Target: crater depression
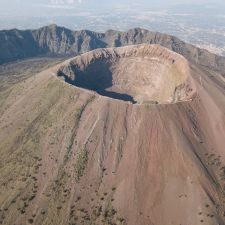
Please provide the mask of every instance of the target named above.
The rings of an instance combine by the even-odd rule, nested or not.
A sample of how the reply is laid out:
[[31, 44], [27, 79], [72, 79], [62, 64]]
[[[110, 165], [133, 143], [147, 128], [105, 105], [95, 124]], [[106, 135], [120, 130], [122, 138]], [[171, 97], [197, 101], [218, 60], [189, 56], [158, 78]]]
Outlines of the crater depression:
[[64, 77], [65, 81], [75, 86], [89, 90], [94, 91], [103, 96], [139, 104], [154, 103], [161, 104], [172, 103], [189, 100], [193, 94], [195, 89], [190, 75], [190, 69], [188, 63], [184, 57], [165, 48], [158, 45], [151, 45], [144, 44], [140, 45], [135, 45], [117, 48], [99, 49], [83, 54], [67, 61], [62, 64], [57, 71], [57, 76]]

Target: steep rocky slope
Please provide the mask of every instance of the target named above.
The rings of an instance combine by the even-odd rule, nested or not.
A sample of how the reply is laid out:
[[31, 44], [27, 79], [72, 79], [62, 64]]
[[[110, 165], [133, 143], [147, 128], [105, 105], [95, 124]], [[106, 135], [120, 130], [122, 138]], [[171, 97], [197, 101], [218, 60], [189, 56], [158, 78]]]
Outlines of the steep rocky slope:
[[[138, 45], [124, 48], [99, 50], [79, 56], [38, 74], [20, 83], [14, 85], [4, 98], [0, 107], [0, 182], [0, 224], [16, 224], [50, 224], [92, 224], [165, 225], [177, 224], [208, 225], [225, 224], [225, 195], [224, 191], [225, 179], [225, 102], [224, 77], [219, 73], [201, 65], [186, 61], [183, 57], [159, 46]], [[110, 70], [113, 78], [121, 78], [121, 69], [127, 77], [129, 83], [137, 71], [139, 79], [143, 78], [148, 83], [148, 76], [155, 76], [155, 71], [145, 67], [149, 74], [140, 73], [139, 59], [146, 60], [151, 64], [151, 60], [168, 63], [167, 72], [171, 67], [180, 68], [177, 73], [178, 81], [186, 82], [188, 77], [191, 81], [190, 85], [193, 91], [192, 95], [167, 103], [158, 101], [159, 104], [142, 102], [134, 103], [107, 97], [97, 93], [98, 89], [77, 85], [76, 77], [89, 75], [88, 68], [93, 72], [94, 78], [99, 79], [94, 69], [98, 57], [107, 61], [110, 57]], [[174, 77], [174, 73], [165, 73], [162, 78]], [[119, 64], [121, 59], [127, 64], [125, 68]], [[126, 92], [132, 90], [120, 83]], [[130, 74], [130, 65], [137, 69]], [[59, 76], [64, 72], [65, 83]], [[98, 68], [105, 69], [105, 63]], [[162, 93], [167, 85], [161, 87]], [[121, 79], [111, 79], [117, 81]]]
[[182, 55], [193, 62], [209, 67], [212, 69], [217, 70], [224, 74], [225, 66], [225, 61], [224, 57], [218, 56], [207, 51], [208, 50], [203, 50], [182, 41], [175, 37], [156, 32], [152, 32], [139, 28], [128, 30], [127, 32], [123, 32], [110, 30], [103, 33], [98, 33], [86, 30], [78, 31], [72, 31], [63, 27], [59, 27], [55, 25], [51, 25], [49, 26], [43, 27], [37, 30], [28, 30], [24, 31], [18, 30], [8, 30], [0, 31], [0, 63], [16, 60], [20, 58], [34, 57], [34, 56], [50, 54], [51, 55], [77, 55], [97, 48], [114, 47], [144, 43], [151, 44], [159, 44]]

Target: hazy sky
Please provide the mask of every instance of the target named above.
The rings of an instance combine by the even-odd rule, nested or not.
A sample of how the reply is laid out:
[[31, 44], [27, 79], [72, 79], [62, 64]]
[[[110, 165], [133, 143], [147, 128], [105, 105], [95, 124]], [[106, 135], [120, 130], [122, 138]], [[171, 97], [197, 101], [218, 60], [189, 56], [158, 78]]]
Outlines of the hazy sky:
[[13, 16], [14, 15], [24, 15], [32, 13], [40, 13], [47, 8], [51, 8], [53, 12], [62, 8], [67, 9], [80, 8], [84, 10], [103, 10], [112, 8], [116, 7], [125, 6], [129, 7], [130, 5], [137, 4], [142, 5], [149, 8], [156, 6], [163, 7], [170, 5], [185, 3], [194, 4], [209, 4], [211, 3], [215, 5], [224, 2], [224, 0], [167, 0], [0, 0], [0, 13], [9, 15]]
[[[158, 13], [160, 18], [160, 13], [164, 13], [169, 15], [173, 14], [200, 15], [210, 15], [212, 12], [215, 16], [220, 15], [225, 15], [225, 0], [0, 0], [0, 29], [18, 28], [22, 29], [31, 28], [36, 28], [51, 23], [55, 23], [75, 29], [85, 28], [89, 28], [90, 22], [91, 20], [92, 24], [91, 28], [100, 25], [104, 24], [104, 27], [118, 24], [118, 29], [125, 27], [140, 25], [138, 24], [128, 24], [127, 20], [133, 19], [134, 23], [137, 17], [143, 19], [152, 20], [156, 19], [153, 15], [149, 16], [145, 13], [147, 10]], [[192, 16], [186, 19], [189, 20], [194, 18]], [[172, 18], [176, 20], [176, 16]], [[177, 19], [178, 23], [181, 19]], [[199, 19], [204, 20], [204, 17]]]

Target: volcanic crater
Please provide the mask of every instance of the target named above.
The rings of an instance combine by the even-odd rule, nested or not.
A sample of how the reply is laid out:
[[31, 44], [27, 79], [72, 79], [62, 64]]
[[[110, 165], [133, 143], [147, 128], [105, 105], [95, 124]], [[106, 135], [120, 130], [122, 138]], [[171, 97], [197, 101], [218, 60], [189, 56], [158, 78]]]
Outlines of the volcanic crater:
[[187, 101], [191, 99], [195, 90], [190, 73], [190, 69], [188, 63], [184, 57], [161, 46], [155, 45], [142, 44], [140, 45], [133, 45], [124, 47], [116, 48], [97, 49], [93, 51], [83, 54], [67, 61], [58, 69], [57, 74], [59, 77], [63, 77], [65, 81], [77, 87], [93, 91], [103, 96], [130, 102], [134, 104], [146, 104], [150, 103], [155, 104], [166, 104]]

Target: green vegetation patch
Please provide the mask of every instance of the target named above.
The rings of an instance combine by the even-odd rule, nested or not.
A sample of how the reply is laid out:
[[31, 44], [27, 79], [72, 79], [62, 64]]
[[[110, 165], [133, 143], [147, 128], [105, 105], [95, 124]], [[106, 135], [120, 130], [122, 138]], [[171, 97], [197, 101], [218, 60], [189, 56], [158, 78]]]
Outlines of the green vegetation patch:
[[88, 104], [92, 102], [95, 98], [94, 94], [93, 96], [90, 97], [85, 103], [86, 104], [84, 104], [78, 109], [77, 110], [75, 114], [75, 116], [78, 124], [84, 111]]
[[78, 153], [75, 166], [76, 178], [77, 181], [79, 181], [81, 177], [82, 177], [88, 161], [88, 153], [86, 149], [84, 149]]

